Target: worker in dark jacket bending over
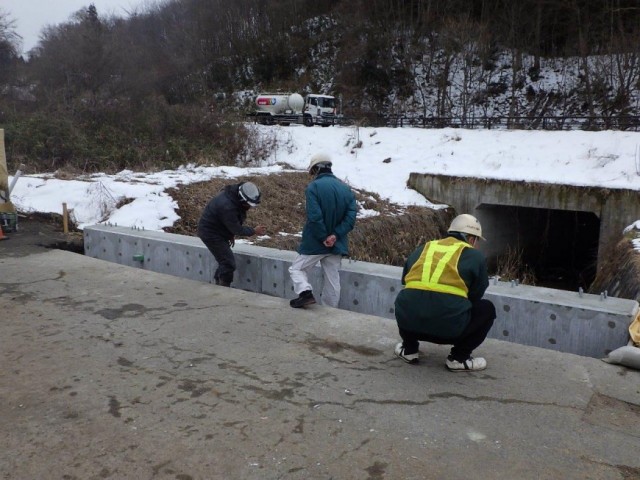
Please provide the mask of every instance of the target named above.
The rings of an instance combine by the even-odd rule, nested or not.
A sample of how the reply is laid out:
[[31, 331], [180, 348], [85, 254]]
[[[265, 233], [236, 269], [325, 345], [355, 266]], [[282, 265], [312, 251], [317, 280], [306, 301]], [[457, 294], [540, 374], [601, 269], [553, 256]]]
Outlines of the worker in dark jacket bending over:
[[237, 184], [229, 185], [224, 188], [221, 193], [208, 202], [199, 221], [197, 234], [215, 258], [218, 264], [214, 277], [216, 285], [229, 287], [232, 282], [236, 265], [235, 258], [231, 248], [235, 242], [235, 237], [249, 237], [255, 235], [263, 235], [267, 232], [265, 226], [257, 226], [253, 228], [244, 225], [249, 208], [259, 205], [262, 196], [256, 185], [251, 182], [244, 182]]
[[397, 296], [395, 303], [395, 314], [402, 342], [396, 345], [395, 354], [406, 362], [412, 364], [418, 363], [419, 340], [453, 346], [445, 364], [448, 369], [455, 372], [484, 370], [487, 364], [484, 358], [472, 357], [472, 353], [485, 339], [496, 317], [495, 306], [488, 300], [482, 298], [488, 286], [488, 277], [485, 256], [474, 248], [480, 239], [484, 240], [480, 223], [473, 215], [462, 214], [452, 221], [446, 238], [428, 242], [414, 251], [409, 257], [404, 267], [402, 279], [404, 287]]

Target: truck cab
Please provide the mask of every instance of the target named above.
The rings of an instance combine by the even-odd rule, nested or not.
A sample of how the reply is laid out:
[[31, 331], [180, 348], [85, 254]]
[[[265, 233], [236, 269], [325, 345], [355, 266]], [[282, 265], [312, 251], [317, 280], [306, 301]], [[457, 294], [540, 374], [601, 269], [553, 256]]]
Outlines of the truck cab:
[[305, 98], [303, 113], [304, 117], [303, 121], [304, 125], [309, 126], [318, 125], [325, 126], [334, 125], [336, 120], [336, 100], [334, 96], [315, 94], [308, 94]]

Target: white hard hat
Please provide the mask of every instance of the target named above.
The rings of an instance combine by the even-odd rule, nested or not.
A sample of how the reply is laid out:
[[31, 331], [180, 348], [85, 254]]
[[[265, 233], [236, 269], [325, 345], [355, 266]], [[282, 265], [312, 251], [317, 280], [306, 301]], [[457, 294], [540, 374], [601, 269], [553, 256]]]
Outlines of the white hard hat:
[[481, 238], [482, 240], [486, 240], [482, 235], [482, 228], [480, 223], [477, 218], [469, 214], [461, 214], [454, 218], [447, 232], [457, 232], [469, 234]]
[[240, 185], [238, 192], [241, 200], [253, 207], [257, 206], [261, 200], [261, 194], [258, 188], [254, 183], [250, 182], [245, 182]]
[[329, 155], [325, 153], [318, 153], [314, 155], [311, 158], [308, 169], [311, 172], [312, 168], [318, 165], [325, 164], [328, 166], [332, 165], [331, 159]]

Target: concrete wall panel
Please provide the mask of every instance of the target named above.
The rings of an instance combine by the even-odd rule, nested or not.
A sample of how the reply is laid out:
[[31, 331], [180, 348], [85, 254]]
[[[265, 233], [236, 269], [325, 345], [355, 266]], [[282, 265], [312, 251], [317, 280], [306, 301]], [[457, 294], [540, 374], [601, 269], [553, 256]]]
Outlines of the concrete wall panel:
[[366, 262], [343, 261], [343, 268], [341, 274], [341, 287], [342, 291], [339, 308], [395, 319], [394, 303], [397, 293], [402, 287], [401, 280], [402, 268], [373, 264]]
[[[603, 357], [610, 351], [626, 344], [628, 340], [628, 327], [639, 310], [636, 301], [593, 295], [520, 285], [504, 282], [492, 282], [485, 296], [496, 305], [497, 319], [489, 336], [498, 339], [586, 356]], [[135, 268], [140, 268], [211, 283], [216, 266], [214, 258], [198, 238], [159, 232], [148, 232], [117, 227], [93, 226], [84, 229], [86, 255]], [[394, 303], [397, 293], [401, 288], [401, 268], [343, 259], [341, 274], [342, 293], [339, 308], [394, 319]], [[234, 249], [238, 266], [233, 287], [290, 299], [295, 297], [287, 269], [297, 254], [239, 243]], [[321, 269], [317, 266], [313, 269], [310, 279], [316, 298], [320, 299], [322, 284]]]
[[575, 296], [573, 302], [560, 304], [549, 298], [545, 299], [545, 289], [518, 285], [515, 290], [522, 292], [532, 289], [538, 290], [540, 295], [539, 301], [533, 301], [520, 297], [515, 291], [513, 295], [501, 295], [498, 288], [492, 287], [486, 295], [496, 306], [497, 317], [489, 336], [498, 339], [591, 357], [604, 357], [611, 351], [627, 343], [629, 338], [628, 327], [632, 319], [630, 315], [634, 308], [627, 312], [619, 311], [615, 308], [621, 300], [609, 298], [603, 301], [601, 308], [593, 308], [590, 304], [595, 296], [591, 295], [580, 298], [577, 293], [566, 292], [566, 296]]

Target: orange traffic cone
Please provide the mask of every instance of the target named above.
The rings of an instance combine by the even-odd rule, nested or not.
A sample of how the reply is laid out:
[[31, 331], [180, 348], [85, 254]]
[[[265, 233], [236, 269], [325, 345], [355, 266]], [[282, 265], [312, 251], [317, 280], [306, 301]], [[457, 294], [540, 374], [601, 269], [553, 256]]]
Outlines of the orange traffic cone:
[[4, 234], [3, 226], [8, 226], [8, 222], [7, 217], [3, 212], [1, 215], [0, 213], [0, 241], [4, 240], [9, 238]]

